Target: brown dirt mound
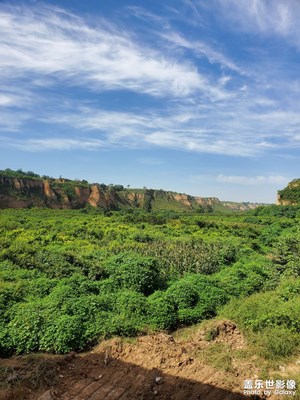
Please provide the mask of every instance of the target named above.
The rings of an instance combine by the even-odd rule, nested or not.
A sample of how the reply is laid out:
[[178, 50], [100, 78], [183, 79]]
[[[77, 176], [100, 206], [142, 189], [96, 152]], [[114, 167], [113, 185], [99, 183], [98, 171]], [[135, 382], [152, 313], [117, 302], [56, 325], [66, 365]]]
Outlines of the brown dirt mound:
[[210, 339], [219, 342], [225, 343], [230, 345], [234, 349], [241, 349], [246, 347], [246, 342], [241, 332], [237, 328], [236, 324], [231, 321], [227, 320], [217, 321], [210, 330], [209, 332], [206, 332], [206, 336], [210, 336]]
[[[233, 344], [235, 338], [239, 339], [241, 335], [233, 323], [224, 320], [216, 325], [216, 336], [213, 341], [204, 340], [198, 332], [192, 340], [175, 340], [172, 336], [164, 334], [150, 335], [127, 341], [120, 339], [115, 339], [101, 343], [94, 351], [84, 355], [77, 355], [73, 353], [66, 356], [56, 356], [16, 357], [9, 360], [0, 360], [0, 366], [10, 368], [2, 377], [5, 383], [0, 394], [0, 400], [149, 400], [153, 399], [170, 400], [202, 400], [236, 400], [248, 398], [242, 395], [243, 385], [243, 379], [249, 378], [249, 368], [244, 374], [234, 369], [229, 372], [218, 370], [203, 362], [202, 353], [219, 340], [224, 340]], [[18, 379], [8, 378], [12, 373], [17, 373]]]

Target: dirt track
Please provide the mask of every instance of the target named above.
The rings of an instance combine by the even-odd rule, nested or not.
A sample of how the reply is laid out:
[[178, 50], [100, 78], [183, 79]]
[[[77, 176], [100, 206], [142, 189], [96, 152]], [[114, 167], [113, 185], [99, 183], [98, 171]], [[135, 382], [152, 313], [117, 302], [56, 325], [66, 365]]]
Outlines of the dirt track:
[[[135, 365], [112, 360], [107, 367], [103, 367], [99, 366], [93, 369], [94, 372], [101, 373], [98, 378], [92, 377], [91, 373], [88, 374], [87, 378], [75, 379], [73, 386], [69, 381], [67, 391], [59, 397], [62, 400], [135, 400], [166, 399], [182, 400], [189, 399], [194, 400], [199, 399], [216, 400], [220, 399], [237, 400], [245, 397], [211, 385], [166, 374], [157, 369], [147, 370]], [[98, 362], [94, 359], [95, 364]], [[103, 362], [103, 356], [101, 361]]]
[[145, 400], [155, 399], [174, 400], [196, 399], [215, 400], [238, 400], [246, 397], [204, 382], [214, 381], [214, 375], [203, 376], [203, 382], [196, 381], [167, 374], [157, 369], [148, 370], [138, 366], [112, 359], [106, 367], [104, 364], [105, 354], [83, 357], [77, 357], [66, 363], [59, 362], [60, 366], [57, 367], [58, 379], [53, 382], [53, 389], [32, 391], [25, 384], [21, 387], [7, 390], [5, 394], [1, 399], [10, 400], [25, 400], [29, 399], [50, 400], [54, 399], [65, 400]]
[[[236, 400], [248, 398], [241, 394], [243, 390], [243, 380], [252, 376], [256, 372], [245, 366], [245, 374], [235, 369], [228, 371], [224, 368], [218, 371], [204, 362], [198, 355], [212, 344], [199, 336], [189, 341], [174, 340], [172, 336], [160, 334], [141, 337], [132, 343], [117, 339], [103, 343], [91, 353], [83, 355], [70, 354], [66, 356], [36, 356], [29, 362], [26, 357], [18, 357], [8, 360], [2, 360], [2, 365], [9, 363], [17, 375], [17, 382], [4, 390], [0, 391], [0, 400], [142, 400], [158, 399], [163, 400], [194, 400], [198, 399], [209, 400]], [[242, 337], [238, 331], [229, 327], [228, 333], [224, 331], [215, 341], [224, 340], [230, 344], [229, 348], [244, 346]]]

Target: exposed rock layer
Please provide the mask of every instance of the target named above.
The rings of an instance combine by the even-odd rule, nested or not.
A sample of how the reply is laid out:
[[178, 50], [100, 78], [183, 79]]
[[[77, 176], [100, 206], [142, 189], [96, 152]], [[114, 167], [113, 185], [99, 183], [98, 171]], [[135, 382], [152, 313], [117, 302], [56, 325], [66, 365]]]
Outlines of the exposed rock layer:
[[87, 206], [112, 210], [125, 207], [142, 208], [149, 209], [149, 201], [150, 203], [150, 209], [158, 211], [162, 210], [191, 211], [203, 211], [207, 207], [211, 207], [221, 209], [225, 207], [235, 210], [254, 208], [260, 204], [241, 203], [243, 207], [237, 207], [237, 203], [232, 204], [220, 202], [218, 198], [212, 197], [207, 198], [201, 197], [197, 197], [179, 193], [161, 190], [143, 189], [117, 189], [113, 186], [106, 186], [102, 184], [89, 184], [85, 181], [72, 181], [65, 179], [19, 178], [14, 178], [3, 175], [0, 175], [0, 208], [12, 208], [45, 207], [56, 209], [64, 209], [83, 208]]
[[115, 209], [126, 206], [129, 207], [143, 207], [147, 193], [151, 192], [151, 201], [154, 205], [159, 200], [161, 209], [180, 209], [193, 210], [198, 205], [213, 205], [221, 202], [215, 198], [208, 198], [194, 197], [182, 194], [160, 190], [125, 190], [117, 191], [108, 187], [106, 188], [99, 184], [83, 185], [78, 181], [78, 187], [74, 181], [67, 181], [60, 179], [50, 181], [41, 179], [19, 178], [15, 178], [0, 176], [0, 208], [22, 208], [35, 206], [40, 207], [71, 209], [72, 208], [83, 208], [87, 206], [104, 208], [105, 209]]

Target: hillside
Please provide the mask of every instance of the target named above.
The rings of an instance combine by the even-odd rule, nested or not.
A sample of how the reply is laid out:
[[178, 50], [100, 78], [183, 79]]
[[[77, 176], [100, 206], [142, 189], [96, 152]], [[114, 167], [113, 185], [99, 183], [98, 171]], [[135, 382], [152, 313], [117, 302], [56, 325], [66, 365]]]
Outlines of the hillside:
[[89, 207], [100, 208], [108, 210], [116, 210], [126, 208], [140, 208], [146, 211], [160, 211], [164, 210], [179, 211], [183, 211], [210, 212], [215, 210], [222, 211], [228, 210], [241, 211], [254, 208], [261, 204], [245, 203], [221, 202], [217, 197], [206, 197], [192, 196], [180, 193], [162, 190], [146, 189], [131, 189], [125, 188], [121, 185], [108, 185], [96, 183], [89, 183], [85, 180], [72, 180], [64, 178], [55, 179], [48, 176], [40, 176], [30, 171], [24, 172], [21, 170], [15, 171], [7, 169], [5, 170], [0, 170], [0, 208], [20, 208], [43, 207], [55, 209], [75, 209]]
[[56, 209], [75, 209], [87, 207], [97, 207], [110, 210], [116, 210], [122, 208], [128, 208], [132, 207], [145, 209], [146, 211], [157, 210], [170, 210], [179, 211], [198, 210], [202, 207], [220, 205], [220, 201], [216, 198], [209, 198], [195, 197], [168, 191], [148, 189], [126, 189], [121, 185], [108, 185], [96, 183], [90, 184], [86, 181], [75, 180], [71, 180], [63, 178], [55, 179], [47, 177], [31, 176], [24, 173], [20, 175], [6, 172], [7, 171], [0, 171], [0, 208], [17, 208], [44, 207]]
[[296, 205], [300, 204], [300, 179], [294, 179], [294, 180], [290, 182], [287, 186], [287, 187], [282, 190], [278, 191], [277, 201], [277, 205]]

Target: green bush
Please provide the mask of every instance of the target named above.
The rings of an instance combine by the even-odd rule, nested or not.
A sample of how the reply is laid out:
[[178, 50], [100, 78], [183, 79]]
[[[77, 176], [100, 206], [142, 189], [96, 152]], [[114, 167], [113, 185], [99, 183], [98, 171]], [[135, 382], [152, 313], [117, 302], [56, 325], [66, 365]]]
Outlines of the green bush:
[[144, 319], [147, 311], [147, 302], [146, 298], [143, 294], [130, 291], [127, 290], [119, 292], [116, 296], [116, 305], [115, 310], [120, 314], [130, 319]]
[[[178, 310], [178, 322], [181, 324], [186, 325], [190, 325], [199, 322], [204, 319], [207, 315], [207, 310], [200, 304], [193, 308], [182, 308]], [[211, 312], [210, 315], [215, 315], [215, 312]]]
[[13, 353], [13, 349], [14, 347], [12, 341], [11, 336], [9, 333], [8, 327], [6, 323], [1, 321], [0, 322], [0, 357], [6, 357], [12, 354]]
[[287, 301], [297, 296], [300, 296], [300, 278], [291, 279], [291, 278], [283, 281], [279, 286], [277, 290], [279, 297], [286, 301]]
[[178, 309], [189, 308], [194, 307], [197, 303], [199, 299], [199, 294], [195, 284], [194, 286], [191, 282], [182, 279], [176, 282], [168, 288], [167, 293], [172, 299], [178, 308]]
[[45, 273], [49, 278], [61, 278], [70, 276], [70, 274], [75, 273], [79, 269], [68, 261], [65, 255], [61, 252], [54, 250], [50, 252], [45, 250], [39, 250], [35, 255], [34, 259], [32, 260], [32, 264], [40, 271]]
[[106, 265], [107, 272], [118, 287], [127, 289], [149, 295], [160, 286], [158, 263], [156, 259], [149, 257], [145, 257], [130, 253], [122, 253], [109, 259]]
[[122, 336], [129, 337], [134, 336], [137, 334], [139, 330], [137, 325], [136, 325], [135, 321], [132, 321], [125, 316], [123, 315], [111, 315], [111, 317], [107, 322], [105, 332], [105, 336], [106, 338], [111, 337], [116, 335], [118, 336]]
[[19, 302], [23, 299], [25, 290], [24, 286], [21, 283], [3, 282], [0, 281], [0, 322], [5, 317], [13, 305]]
[[8, 333], [11, 339], [12, 347], [17, 353], [26, 353], [40, 350], [40, 340], [43, 335], [45, 320], [45, 308], [43, 303], [39, 302], [33, 303], [20, 303], [13, 306], [11, 314], [12, 314], [11, 320], [8, 325]]
[[147, 298], [148, 308], [147, 320], [149, 325], [155, 329], [169, 330], [175, 327], [177, 322], [177, 316], [176, 305], [169, 296], [162, 292], [156, 292]]
[[267, 282], [272, 279], [275, 279], [276, 271], [272, 270], [268, 263], [260, 256], [255, 260], [241, 260], [229, 268], [224, 268], [218, 273], [214, 275], [214, 279], [217, 280], [226, 293], [231, 297], [248, 296], [263, 289]]
[[288, 300], [284, 300], [281, 295], [281, 288], [277, 291], [273, 291], [264, 293], [258, 293], [244, 299], [238, 300], [240, 301], [234, 300], [223, 308], [222, 314], [238, 322], [247, 328], [255, 332], [259, 332], [267, 328], [277, 327], [279, 326], [287, 328], [290, 332], [300, 332], [300, 297], [296, 296]]
[[79, 350], [83, 349], [84, 345], [83, 338], [83, 326], [81, 318], [77, 316], [61, 315], [55, 319], [51, 319], [44, 328], [44, 331], [40, 338], [39, 350], [54, 352], [59, 353], [67, 353], [73, 350]]
[[38, 278], [33, 281], [29, 282], [27, 286], [26, 287], [26, 292], [27, 296], [28, 296], [39, 299], [43, 298], [50, 294], [50, 293], [55, 287], [58, 283], [59, 281], [55, 279], [49, 279], [45, 277], [40, 277], [42, 278]]

